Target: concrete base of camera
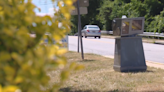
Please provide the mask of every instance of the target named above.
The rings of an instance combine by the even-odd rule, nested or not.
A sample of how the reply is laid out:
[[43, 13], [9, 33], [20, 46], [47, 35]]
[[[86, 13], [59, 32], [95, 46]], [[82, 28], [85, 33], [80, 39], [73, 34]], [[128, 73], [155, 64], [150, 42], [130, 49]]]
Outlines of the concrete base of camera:
[[146, 65], [144, 53], [143, 49], [142, 38], [140, 37], [121, 37], [119, 38], [115, 38], [115, 48], [114, 63], [113, 67], [115, 71], [123, 72], [140, 71], [146, 71], [147, 67]]

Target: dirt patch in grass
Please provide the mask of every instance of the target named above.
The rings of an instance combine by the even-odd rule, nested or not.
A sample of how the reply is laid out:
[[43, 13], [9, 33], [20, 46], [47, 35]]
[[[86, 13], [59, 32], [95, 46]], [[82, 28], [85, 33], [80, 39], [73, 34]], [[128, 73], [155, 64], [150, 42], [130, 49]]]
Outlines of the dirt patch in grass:
[[[72, 73], [68, 81], [66, 81], [65, 85], [59, 90], [62, 92], [123, 92], [130, 92], [139, 91], [139, 92], [143, 91], [145, 92], [149, 91], [153, 92], [164, 91], [164, 70], [150, 67], [149, 66], [146, 72], [130, 72], [126, 73], [116, 72], [113, 70], [113, 59], [107, 58], [99, 55], [89, 54], [85, 54], [85, 60], [81, 60], [81, 54], [79, 53], [74, 52], [70, 52], [66, 54], [67, 59], [68, 57], [68, 62], [72, 62], [75, 61], [80, 64], [83, 64], [85, 67], [85, 69]], [[53, 79], [55, 79], [50, 82], [56, 81], [54, 76], [50, 77]]]

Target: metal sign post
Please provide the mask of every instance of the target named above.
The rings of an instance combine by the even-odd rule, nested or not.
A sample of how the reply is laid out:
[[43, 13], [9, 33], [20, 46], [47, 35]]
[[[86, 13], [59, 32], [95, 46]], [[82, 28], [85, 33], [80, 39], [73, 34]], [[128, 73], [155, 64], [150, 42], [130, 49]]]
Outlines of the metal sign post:
[[76, 3], [75, 1], [73, 5], [75, 6], [75, 9], [71, 11], [71, 15], [78, 15], [78, 43], [77, 52], [79, 52], [79, 42], [80, 40], [81, 48], [81, 53], [82, 59], [84, 59], [83, 48], [82, 36], [81, 31], [82, 27], [81, 29], [81, 18], [80, 14], [87, 14], [88, 13], [87, 8], [88, 5], [89, 7], [89, 0], [77, 0]]
[[78, 14], [78, 53], [79, 51], [79, 39], [80, 41], [81, 47], [81, 51], [82, 59], [84, 59], [83, 49], [83, 45], [81, 33], [81, 19], [79, 5], [79, 0], [77, 0], [77, 4], [78, 8], [77, 6]]

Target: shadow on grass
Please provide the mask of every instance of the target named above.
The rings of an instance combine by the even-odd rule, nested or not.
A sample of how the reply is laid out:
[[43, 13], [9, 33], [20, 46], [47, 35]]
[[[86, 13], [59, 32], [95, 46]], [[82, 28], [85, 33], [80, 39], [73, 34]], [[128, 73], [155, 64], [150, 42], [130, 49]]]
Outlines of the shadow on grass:
[[135, 70], [131, 71], [122, 71], [122, 73], [142, 73], [151, 72], [155, 72], [150, 70], [136, 71], [138, 70], [134, 71]]
[[[100, 92], [100, 90], [75, 90], [72, 88], [63, 88], [58, 91], [63, 92]], [[105, 91], [106, 92], [129, 92], [131, 90], [125, 90], [113, 89], [115, 90]]]
[[71, 88], [63, 88], [58, 91], [63, 92], [94, 92], [90, 90], [84, 90], [86, 91], [80, 90], [71, 90]]
[[85, 59], [80, 61], [84, 62], [94, 62], [96, 60], [90, 59]]

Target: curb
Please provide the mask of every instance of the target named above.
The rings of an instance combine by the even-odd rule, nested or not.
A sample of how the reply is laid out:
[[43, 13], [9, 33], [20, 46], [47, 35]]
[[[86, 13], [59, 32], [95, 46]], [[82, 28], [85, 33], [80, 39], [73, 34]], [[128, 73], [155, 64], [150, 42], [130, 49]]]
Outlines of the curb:
[[164, 64], [162, 63], [158, 63], [151, 61], [146, 61], [146, 65], [150, 67], [152, 67], [160, 69], [164, 69]]
[[150, 61], [147, 60], [146, 62], [157, 64], [162, 65], [164, 66], [164, 64], [162, 63], [161, 63]]
[[155, 44], [159, 44], [164, 45], [164, 41], [155, 41]]

